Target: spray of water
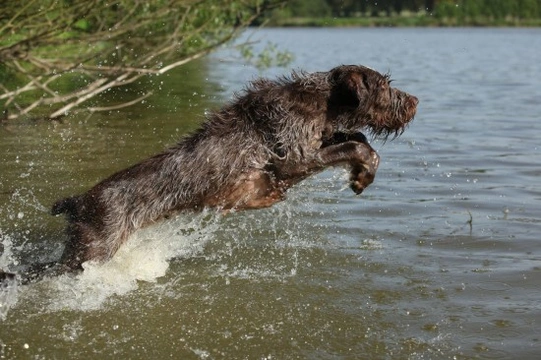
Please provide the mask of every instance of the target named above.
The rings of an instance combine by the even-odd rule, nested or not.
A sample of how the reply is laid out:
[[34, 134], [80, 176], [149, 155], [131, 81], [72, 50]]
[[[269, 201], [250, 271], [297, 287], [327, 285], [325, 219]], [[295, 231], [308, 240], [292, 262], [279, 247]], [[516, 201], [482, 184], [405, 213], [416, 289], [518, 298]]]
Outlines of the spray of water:
[[[100, 264], [91, 262], [83, 264], [84, 272], [77, 274], [67, 274], [54, 278], [46, 279], [38, 283], [22, 287], [12, 282], [0, 289], [0, 320], [6, 317], [8, 310], [17, 303], [18, 297], [30, 301], [39, 301], [44, 307], [44, 311], [75, 310], [85, 311], [99, 309], [112, 296], [126, 294], [137, 289], [140, 281], [153, 282], [166, 274], [170, 259], [190, 257], [202, 251], [205, 244], [219, 227], [220, 214], [210, 210], [196, 215], [181, 215], [168, 221], [141, 230], [135, 233], [110, 261]], [[3, 238], [4, 251], [0, 260], [0, 267], [13, 262], [9, 238]], [[42, 297], [46, 293], [46, 298]]]
[[[17, 302], [17, 294], [18, 294], [16, 281], [7, 281], [3, 284], [0, 284], [0, 321], [5, 319], [10, 308], [14, 306]], [[0, 269], [9, 270], [8, 265], [13, 263], [13, 243], [10, 237], [4, 234], [0, 231]]]
[[[154, 283], [166, 275], [172, 259], [185, 259], [200, 256], [215, 257], [219, 260], [216, 268], [211, 270], [217, 277], [230, 278], [281, 278], [295, 276], [298, 265], [298, 249], [310, 248], [320, 241], [311, 233], [306, 231], [300, 219], [310, 217], [309, 212], [301, 216], [294, 208], [310, 209], [307, 203], [329, 193], [329, 186], [336, 186], [336, 177], [345, 177], [344, 172], [333, 176], [321, 178], [316, 182], [306, 182], [302, 189], [292, 189], [288, 201], [268, 209], [224, 216], [215, 210], [209, 210], [196, 214], [184, 214], [141, 230], [132, 235], [111, 260], [102, 264], [89, 262], [84, 264], [84, 271], [77, 274], [66, 274], [25, 286], [17, 286], [16, 282], [0, 289], [0, 321], [19, 302], [32, 308], [39, 307], [41, 311], [55, 312], [64, 310], [89, 311], [100, 309], [116, 296], [122, 296], [140, 289], [141, 282]], [[4, 250], [0, 258], [0, 268], [10, 271], [10, 266], [15, 267], [19, 250], [13, 247], [11, 239], [5, 235], [1, 240]], [[273, 263], [272, 256], [264, 262], [249, 257], [261, 251], [276, 251], [281, 255]], [[243, 253], [250, 254], [248, 258], [236, 258], [230, 266], [219, 258], [231, 256], [238, 248]], [[213, 244], [210, 255], [203, 252], [214, 238], [222, 240], [216, 249]], [[308, 187], [311, 198], [305, 197]]]

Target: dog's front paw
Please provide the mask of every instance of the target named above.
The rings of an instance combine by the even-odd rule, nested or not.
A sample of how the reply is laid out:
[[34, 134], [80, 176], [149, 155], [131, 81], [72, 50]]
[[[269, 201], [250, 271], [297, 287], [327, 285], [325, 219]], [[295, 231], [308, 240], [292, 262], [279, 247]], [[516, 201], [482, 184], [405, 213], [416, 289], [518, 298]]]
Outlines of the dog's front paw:
[[364, 190], [367, 187], [374, 181], [376, 172], [379, 165], [379, 155], [374, 151], [372, 151], [369, 162], [358, 164], [352, 167], [350, 174], [350, 186], [353, 191], [357, 194], [361, 194]]
[[374, 181], [375, 177], [375, 173], [376, 173], [374, 168], [370, 166], [357, 166], [352, 168], [350, 175], [350, 188], [357, 194], [361, 194], [364, 190], [367, 187]]
[[376, 175], [372, 173], [363, 168], [361, 171], [356, 170], [352, 171], [350, 179], [350, 188], [357, 194], [361, 194], [367, 186], [368, 186], [372, 183]]
[[365, 187], [363, 184], [357, 181], [353, 181], [350, 183], [350, 187], [355, 193], [355, 194], [359, 195], [364, 191]]

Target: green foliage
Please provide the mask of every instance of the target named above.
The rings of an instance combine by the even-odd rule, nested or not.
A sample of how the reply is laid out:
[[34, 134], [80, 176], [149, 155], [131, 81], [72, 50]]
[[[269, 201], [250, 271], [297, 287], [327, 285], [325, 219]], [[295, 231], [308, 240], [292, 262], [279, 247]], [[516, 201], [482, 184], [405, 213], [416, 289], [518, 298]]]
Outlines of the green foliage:
[[[376, 1], [356, 0], [291, 0], [285, 10], [278, 14], [281, 18], [275, 19], [276, 23], [292, 25], [307, 24], [316, 24], [331, 25], [335, 23], [342, 23], [339, 19], [359, 19], [358, 25], [366, 24], [370, 26], [383, 24], [402, 25], [494, 25], [505, 24], [514, 25], [532, 22], [522, 22], [528, 19], [541, 19], [541, 0], [380, 0]], [[385, 17], [394, 19], [392, 21], [375, 19]], [[372, 18], [369, 22], [361, 19]], [[310, 20], [299, 20], [301, 18]]]
[[[72, 0], [3, 0], [0, 18], [0, 78], [10, 79], [0, 85], [0, 111], [8, 110], [8, 119], [28, 114], [38, 107], [49, 109], [51, 117], [59, 117], [88, 99], [114, 87], [127, 85], [146, 75], [163, 73], [203, 55], [234, 38], [240, 30], [251, 24], [268, 10], [280, 5], [284, 0], [116, 0], [112, 2], [97, 0], [76, 1]], [[264, 53], [259, 61], [262, 65], [270, 61]], [[283, 58], [279, 51], [276, 56]]]
[[441, 0], [436, 3], [435, 14], [437, 18], [457, 19], [462, 22], [466, 21], [473, 22], [487, 22], [487, 20], [507, 20], [536, 19], [541, 18], [541, 0]]
[[519, 0], [518, 5], [517, 14], [519, 18], [528, 19], [537, 18], [541, 17], [541, 1], [535, 0]]
[[291, 11], [291, 16], [296, 17], [305, 16], [310, 17], [314, 17], [331, 16], [331, 6], [324, 0], [314, 0], [310, 1], [302, 0], [292, 0], [288, 3], [288, 7]]
[[240, 46], [240, 50], [241, 54], [246, 61], [254, 66], [259, 69], [263, 69], [275, 66], [281, 67], [286, 66], [293, 60], [293, 56], [290, 52], [286, 51], [280, 51], [276, 44], [272, 43], [268, 43], [265, 48], [256, 54], [251, 44], [244, 44]]

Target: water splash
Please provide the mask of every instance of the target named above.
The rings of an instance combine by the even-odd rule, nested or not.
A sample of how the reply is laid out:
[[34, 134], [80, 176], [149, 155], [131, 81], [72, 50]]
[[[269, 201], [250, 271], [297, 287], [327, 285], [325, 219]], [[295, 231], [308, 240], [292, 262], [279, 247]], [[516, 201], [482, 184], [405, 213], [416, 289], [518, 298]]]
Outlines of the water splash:
[[[18, 294], [17, 282], [14, 280], [6, 280], [4, 283], [0, 284], [0, 322], [6, 318], [9, 311], [17, 302]], [[0, 269], [6, 271], [10, 271], [8, 266], [14, 262], [13, 257], [13, 243], [10, 237], [4, 234], [0, 231]]]
[[[127, 294], [138, 289], [141, 282], [155, 282], [167, 273], [170, 259], [190, 257], [202, 251], [205, 244], [219, 227], [218, 222], [222, 216], [212, 210], [194, 215], [181, 215], [168, 221], [141, 230], [135, 233], [110, 261], [100, 264], [90, 262], [83, 264], [84, 270], [81, 274], [65, 274], [55, 278], [50, 278], [29, 286], [19, 287], [20, 297], [25, 302], [39, 302], [45, 311], [55, 312], [65, 310], [87, 311], [100, 309], [113, 296]], [[6, 299], [0, 298], [0, 304], [7, 303], [5, 313], [17, 302], [16, 295], [17, 291], [16, 287], [7, 287]]]
[[7, 316], [10, 309], [17, 303], [18, 299], [18, 288], [16, 280], [9, 280], [5, 283], [0, 285], [0, 321], [5, 320]]
[[13, 247], [13, 242], [10, 236], [3, 233], [0, 228], [0, 269], [7, 271], [10, 264], [13, 264], [14, 260]]
[[[295, 275], [299, 266], [298, 249], [311, 248], [320, 241], [314, 237], [316, 233], [305, 234], [306, 229], [299, 224], [299, 215], [294, 211], [296, 203], [310, 203], [312, 199], [305, 196], [306, 186], [316, 193], [327, 192], [328, 181], [322, 181], [325, 185], [316, 186], [310, 182], [290, 193], [289, 201], [257, 212], [245, 212], [223, 216], [214, 210], [208, 210], [198, 214], [184, 214], [136, 232], [119, 250], [111, 260], [102, 264], [90, 262], [83, 264], [84, 272], [77, 274], [66, 274], [26, 286], [10, 287], [2, 302], [7, 304], [5, 314], [19, 303], [24, 307], [39, 308], [40, 312], [77, 311], [89, 311], [100, 310], [118, 296], [125, 296], [141, 288], [141, 282], [155, 283], [168, 272], [171, 259], [184, 259], [202, 255], [210, 261], [217, 259], [217, 268], [210, 270], [217, 278], [284, 279]], [[20, 255], [15, 247], [13, 254], [10, 250], [3, 254], [4, 259], [0, 264], [15, 264], [13, 257]], [[261, 251], [278, 255], [264, 263], [253, 262]], [[225, 241], [212, 246], [211, 253], [205, 255], [203, 250], [217, 238]], [[229, 258], [236, 260], [229, 265]], [[11, 249], [5, 239], [5, 247]], [[250, 245], [246, 246], [247, 239]]]

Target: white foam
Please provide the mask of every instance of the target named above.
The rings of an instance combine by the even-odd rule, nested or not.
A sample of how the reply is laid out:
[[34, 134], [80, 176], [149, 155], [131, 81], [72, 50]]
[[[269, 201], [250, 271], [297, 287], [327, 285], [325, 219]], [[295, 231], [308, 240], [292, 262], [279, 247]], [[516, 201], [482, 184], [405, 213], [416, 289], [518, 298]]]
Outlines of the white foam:
[[[77, 274], [66, 274], [29, 285], [9, 289], [9, 307], [15, 312], [17, 301], [32, 308], [36, 307], [43, 311], [53, 312], [65, 310], [80, 311], [89, 311], [102, 309], [113, 297], [125, 295], [138, 290], [143, 282], [155, 282], [167, 273], [171, 258], [188, 258], [201, 255], [205, 246], [210, 240], [215, 239], [218, 232], [220, 238], [241, 244], [252, 237], [252, 232], [261, 229], [274, 229], [264, 236], [279, 248], [290, 248], [292, 240], [295, 247], [314, 247], [312, 235], [306, 237], [298, 221], [297, 216], [291, 212], [291, 205], [283, 202], [270, 209], [223, 217], [213, 209], [197, 214], [180, 215], [174, 218], [141, 230], [131, 236], [110, 261], [100, 264], [91, 262], [83, 264], [84, 272]], [[251, 263], [244, 266], [239, 265], [232, 268], [220, 267], [215, 275], [227, 278], [248, 278], [253, 279], [264, 278], [281, 279], [296, 275], [298, 264], [296, 251], [293, 258], [285, 264], [264, 265]], [[14, 264], [11, 244], [3, 239], [5, 249], [1, 264]], [[227, 248], [212, 252], [212, 256], [231, 256]], [[295, 203], [295, 191], [290, 198]]]
[[[0, 321], [5, 319], [8, 313], [9, 309], [13, 307], [17, 303], [18, 295], [18, 290], [16, 281], [7, 281], [7, 283], [0, 285]], [[9, 264], [13, 264], [13, 243], [10, 237], [4, 234], [0, 230], [0, 243], [2, 246], [2, 252], [0, 255], [0, 269], [7, 272], [9, 271]]]
[[0, 286], [0, 321], [5, 320], [10, 309], [17, 303], [18, 299], [18, 291], [17, 282], [9, 280], [7, 284]]
[[2, 230], [0, 230], [0, 244], [2, 249], [2, 253], [0, 255], [0, 269], [7, 271], [9, 270], [9, 265], [14, 263], [13, 248], [13, 243], [10, 236], [2, 233]]
[[[188, 257], [202, 251], [205, 244], [217, 228], [217, 222], [221, 216], [209, 211], [201, 214], [186, 216], [179, 216], [174, 219], [143, 229], [134, 234], [109, 262], [99, 264], [90, 262], [83, 264], [84, 271], [78, 275], [66, 274], [55, 278], [47, 279], [37, 284], [25, 287], [26, 297], [34, 298], [41, 297], [41, 303], [46, 303], [46, 309], [50, 311], [57, 311], [66, 309], [86, 311], [100, 309], [109, 298], [115, 295], [123, 295], [138, 289], [140, 281], [149, 282], [154, 282], [165, 275], [169, 267], [169, 259], [174, 258]], [[43, 298], [44, 291], [47, 299]]]

